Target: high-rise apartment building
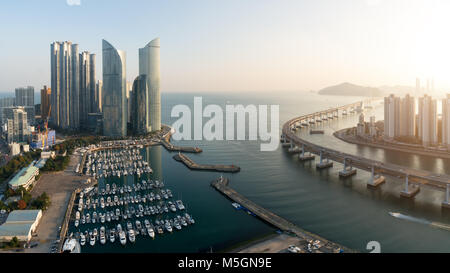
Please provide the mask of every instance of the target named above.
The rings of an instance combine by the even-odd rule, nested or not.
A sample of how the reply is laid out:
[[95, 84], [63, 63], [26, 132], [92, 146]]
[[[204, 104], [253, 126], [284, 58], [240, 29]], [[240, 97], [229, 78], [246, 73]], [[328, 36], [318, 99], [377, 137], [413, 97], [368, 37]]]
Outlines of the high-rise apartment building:
[[79, 74], [79, 64], [78, 45], [71, 42], [66, 41], [64, 42], [55, 42], [51, 44], [51, 106], [50, 124], [66, 129], [79, 129], [79, 99], [80, 95]]
[[391, 140], [398, 136], [400, 131], [400, 98], [395, 96], [392, 93], [389, 97], [385, 97], [384, 108], [384, 139]]
[[148, 117], [149, 117], [148, 113], [149, 107], [148, 108], [149, 103], [148, 99], [149, 99], [148, 89], [146, 75], [139, 75], [135, 80], [133, 84], [133, 88], [131, 100], [133, 105], [132, 110], [132, 117], [131, 119], [132, 123], [133, 133], [139, 135], [148, 133], [150, 130], [149, 120]]
[[46, 86], [44, 86], [41, 90], [41, 116], [43, 120], [46, 120], [50, 115], [51, 92], [51, 88], [49, 88]]
[[80, 68], [80, 95], [79, 102], [80, 100], [79, 108], [79, 112], [80, 126], [84, 128], [88, 128], [88, 114], [90, 113], [97, 112], [95, 105], [95, 54], [91, 54], [86, 51], [79, 54]]
[[448, 149], [449, 151], [450, 149], [450, 94], [447, 94], [445, 98], [442, 101], [442, 145]]
[[400, 108], [400, 122], [399, 124], [400, 128], [399, 132], [399, 136], [406, 137], [413, 137], [415, 136], [416, 126], [415, 117], [416, 113], [416, 109], [415, 98], [408, 94], [403, 98], [401, 99]]
[[149, 117], [151, 131], [156, 131], [161, 129], [161, 109], [160, 86], [160, 39], [156, 38], [150, 42], [143, 48], [139, 48], [139, 75], [146, 75], [149, 95], [149, 109], [148, 113]]
[[126, 88], [126, 57], [125, 52], [114, 48], [110, 43], [105, 40], [102, 41], [103, 59], [102, 65], [103, 67], [103, 82], [102, 99], [103, 121], [103, 133], [105, 136], [118, 137], [126, 136], [127, 132], [127, 111]]
[[437, 108], [437, 101], [431, 97], [427, 95], [423, 97], [419, 98], [418, 107], [419, 105], [418, 136], [420, 140], [421, 140], [424, 146], [436, 145], [438, 143]]

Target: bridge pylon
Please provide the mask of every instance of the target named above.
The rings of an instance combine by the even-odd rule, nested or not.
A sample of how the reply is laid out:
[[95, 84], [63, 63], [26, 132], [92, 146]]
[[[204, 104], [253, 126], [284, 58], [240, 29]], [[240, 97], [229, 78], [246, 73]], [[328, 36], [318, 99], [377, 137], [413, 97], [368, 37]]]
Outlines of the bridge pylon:
[[321, 149], [320, 154], [320, 161], [316, 166], [317, 169], [324, 169], [328, 168], [333, 167], [333, 162], [329, 160], [329, 159], [324, 156], [324, 153]]
[[357, 170], [353, 168], [350, 162], [347, 164], [348, 161], [351, 161], [346, 158], [345, 157], [344, 162], [343, 170], [339, 172], [339, 176], [345, 178], [345, 177], [349, 177], [357, 174]]
[[305, 145], [303, 144], [302, 143], [301, 153], [299, 155], [299, 160], [302, 161], [307, 161], [314, 160], [315, 158], [315, 156], [313, 154], [309, 153], [308, 155], [305, 149]]
[[368, 187], [372, 187], [375, 188], [379, 186], [384, 183], [385, 183], [385, 177], [381, 175], [375, 174], [375, 167], [373, 164], [371, 167], [371, 176], [367, 184]]
[[403, 191], [401, 191], [400, 196], [406, 198], [414, 198], [420, 191], [420, 187], [416, 185], [410, 185], [409, 182], [409, 176], [407, 173], [405, 176], [405, 187]]

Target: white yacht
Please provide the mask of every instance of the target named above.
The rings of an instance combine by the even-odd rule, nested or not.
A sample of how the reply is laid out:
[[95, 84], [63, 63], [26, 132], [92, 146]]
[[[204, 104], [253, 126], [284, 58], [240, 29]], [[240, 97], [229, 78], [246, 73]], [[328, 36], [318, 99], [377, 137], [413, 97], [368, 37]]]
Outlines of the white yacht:
[[95, 245], [96, 239], [94, 235], [92, 233], [90, 236], [90, 245], [93, 246]]
[[134, 243], [135, 241], [135, 234], [133, 229], [130, 229], [128, 232], [130, 242]]
[[63, 250], [61, 251], [64, 253], [81, 253], [81, 249], [80, 245], [76, 239], [70, 238], [66, 240], [63, 246]]
[[86, 237], [83, 233], [81, 234], [80, 235], [80, 242], [81, 246], [84, 246], [86, 243]]
[[105, 244], [106, 243], [105, 228], [103, 225], [100, 229], [100, 242], [101, 244]]
[[115, 230], [113, 229], [110, 230], [110, 234], [109, 238], [111, 243], [114, 243], [115, 241]]

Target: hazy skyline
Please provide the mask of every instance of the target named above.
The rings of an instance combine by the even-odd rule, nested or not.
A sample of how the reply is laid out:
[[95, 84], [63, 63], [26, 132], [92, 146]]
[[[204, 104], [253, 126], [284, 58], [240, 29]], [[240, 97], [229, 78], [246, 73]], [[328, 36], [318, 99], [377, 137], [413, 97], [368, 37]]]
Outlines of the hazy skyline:
[[[248, 91], [315, 90], [343, 82], [372, 86], [391, 85], [414, 85], [416, 76], [423, 78], [434, 77], [437, 88], [450, 88], [450, 79], [447, 75], [447, 67], [450, 62], [450, 39], [446, 33], [446, 26], [450, 25], [450, 2], [443, 0], [428, 1], [398, 0], [317, 0], [313, 1], [285, 0], [169, 1], [51, 0], [47, 1], [9, 1], [1, 3], [0, 14], [0, 28], [2, 33], [0, 43], [0, 91], [11, 91], [17, 87], [31, 85], [38, 91], [44, 85], [50, 85], [50, 43], [68, 40], [79, 44], [80, 51], [86, 50], [96, 54], [98, 60], [102, 60], [101, 42], [104, 38], [127, 53], [127, 80], [132, 82], [138, 74], [138, 50], [156, 37], [161, 38], [161, 91]], [[102, 71], [101, 61], [97, 61], [97, 79], [101, 79]]]

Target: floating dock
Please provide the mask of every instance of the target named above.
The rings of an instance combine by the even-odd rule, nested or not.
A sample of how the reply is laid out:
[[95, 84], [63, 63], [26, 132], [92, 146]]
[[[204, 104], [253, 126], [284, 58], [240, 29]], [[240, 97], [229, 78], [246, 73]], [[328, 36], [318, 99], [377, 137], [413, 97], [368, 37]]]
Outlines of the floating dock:
[[221, 177], [213, 181], [211, 184], [214, 188], [227, 197], [233, 201], [238, 203], [252, 213], [264, 221], [281, 230], [290, 233], [294, 234], [300, 238], [306, 240], [319, 240], [325, 245], [332, 248], [335, 252], [339, 252], [339, 250], [344, 250], [344, 252], [354, 252], [354, 251], [338, 244], [327, 240], [317, 235], [311, 233], [300, 228], [294, 224], [268, 210], [249, 200], [228, 186], [229, 180], [226, 178]]
[[240, 171], [240, 167], [233, 165], [209, 165], [197, 164], [184, 154], [179, 153], [173, 157], [176, 160], [183, 163], [189, 168], [193, 170], [204, 170], [209, 171], [226, 172], [235, 173]]

